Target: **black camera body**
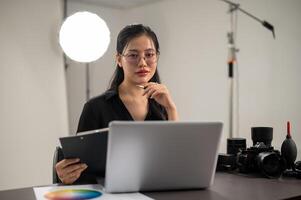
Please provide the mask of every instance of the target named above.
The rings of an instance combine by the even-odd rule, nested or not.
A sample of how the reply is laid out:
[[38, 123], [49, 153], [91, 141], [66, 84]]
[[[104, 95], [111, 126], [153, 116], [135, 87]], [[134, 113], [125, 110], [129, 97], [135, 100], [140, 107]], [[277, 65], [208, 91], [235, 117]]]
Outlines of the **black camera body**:
[[271, 146], [266, 145], [264, 142], [258, 142], [253, 146], [249, 148], [240, 150], [241, 151], [237, 153], [237, 162], [236, 160], [237, 167], [241, 173], [251, 173], [258, 172], [265, 176], [265, 177], [272, 178], [278, 178], [282, 174], [286, 167], [286, 165], [285, 161], [280, 154], [281, 153], [277, 150], [273, 150], [275, 149]]

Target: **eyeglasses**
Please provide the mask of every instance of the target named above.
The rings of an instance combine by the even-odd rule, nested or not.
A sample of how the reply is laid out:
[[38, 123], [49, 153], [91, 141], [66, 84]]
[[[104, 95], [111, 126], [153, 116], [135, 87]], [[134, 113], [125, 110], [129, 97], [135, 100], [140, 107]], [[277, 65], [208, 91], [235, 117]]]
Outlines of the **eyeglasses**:
[[147, 64], [153, 64], [157, 62], [158, 58], [158, 53], [156, 52], [148, 52], [144, 53], [144, 56], [142, 57], [141, 54], [140, 54], [136, 52], [132, 52], [127, 54], [122, 54], [123, 57], [125, 57], [126, 61], [130, 63], [131, 64], [137, 65], [140, 61], [140, 59], [143, 58]]

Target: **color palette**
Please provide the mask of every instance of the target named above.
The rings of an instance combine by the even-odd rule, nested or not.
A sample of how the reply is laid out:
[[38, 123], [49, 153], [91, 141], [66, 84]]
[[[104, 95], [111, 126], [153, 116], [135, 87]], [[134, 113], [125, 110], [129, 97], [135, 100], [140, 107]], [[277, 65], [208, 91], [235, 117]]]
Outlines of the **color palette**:
[[95, 190], [83, 189], [66, 189], [62, 190], [52, 191], [45, 194], [44, 197], [49, 200], [83, 200], [96, 198], [101, 196], [103, 194], [100, 192]]

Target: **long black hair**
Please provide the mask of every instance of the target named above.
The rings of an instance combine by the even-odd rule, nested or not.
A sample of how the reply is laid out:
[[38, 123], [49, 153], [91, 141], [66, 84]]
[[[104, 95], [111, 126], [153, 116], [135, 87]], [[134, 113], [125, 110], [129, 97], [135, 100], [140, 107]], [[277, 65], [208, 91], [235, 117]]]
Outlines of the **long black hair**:
[[[123, 54], [124, 49], [132, 39], [138, 37], [142, 35], [146, 35], [147, 36], [153, 41], [155, 48], [155, 49], [158, 54], [160, 53], [159, 48], [159, 43], [156, 34], [152, 31], [150, 27], [142, 25], [143, 24], [134, 24], [132, 25], [128, 25], [123, 28], [119, 33], [117, 39], [117, 44], [116, 48], [117, 54]], [[117, 64], [115, 71], [111, 80], [110, 83], [109, 89], [111, 89], [116, 90], [121, 83], [123, 82], [124, 78], [124, 72], [122, 68]], [[157, 68], [153, 76], [150, 81], [153, 82], [161, 83]]]

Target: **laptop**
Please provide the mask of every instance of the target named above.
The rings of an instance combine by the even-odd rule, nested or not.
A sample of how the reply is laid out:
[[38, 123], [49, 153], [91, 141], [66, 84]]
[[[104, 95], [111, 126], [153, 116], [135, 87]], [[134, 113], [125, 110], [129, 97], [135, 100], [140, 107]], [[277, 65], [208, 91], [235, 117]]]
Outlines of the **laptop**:
[[222, 129], [222, 122], [183, 122], [161, 121], [143, 121], [139, 122], [119, 121], [114, 121], [109, 124], [108, 145], [107, 151], [106, 170], [104, 187], [106, 192], [112, 193], [167, 190], [190, 189], [204, 189], [213, 184]]

